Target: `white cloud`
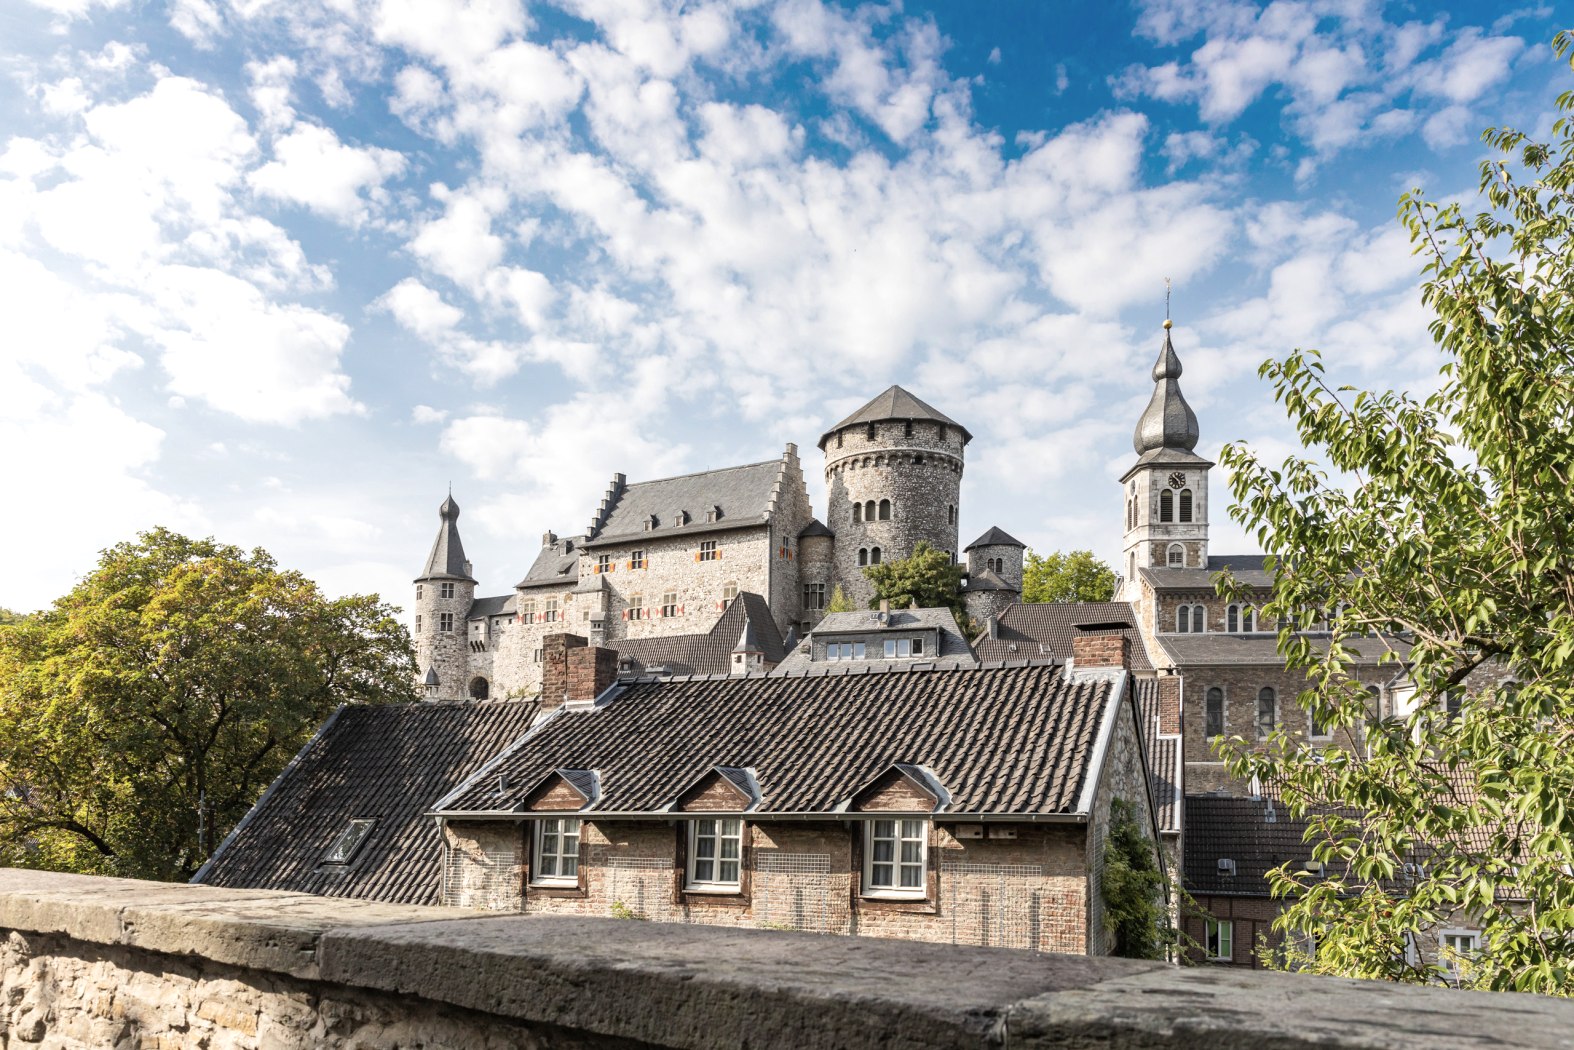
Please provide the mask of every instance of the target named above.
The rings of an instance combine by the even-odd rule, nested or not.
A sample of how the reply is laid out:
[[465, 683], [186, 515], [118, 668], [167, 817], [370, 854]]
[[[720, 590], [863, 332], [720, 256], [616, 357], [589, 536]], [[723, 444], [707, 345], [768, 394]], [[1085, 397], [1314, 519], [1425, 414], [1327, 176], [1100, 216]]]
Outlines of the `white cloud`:
[[169, 20], [171, 27], [184, 36], [200, 49], [211, 49], [224, 27], [223, 17], [216, 5], [209, 0], [169, 0]]
[[272, 145], [274, 159], [248, 174], [248, 181], [259, 193], [301, 205], [343, 222], [358, 223], [367, 216], [367, 199], [380, 200], [383, 182], [405, 170], [405, 158], [396, 151], [373, 147], [357, 148], [342, 143], [331, 129], [311, 124], [298, 123]]

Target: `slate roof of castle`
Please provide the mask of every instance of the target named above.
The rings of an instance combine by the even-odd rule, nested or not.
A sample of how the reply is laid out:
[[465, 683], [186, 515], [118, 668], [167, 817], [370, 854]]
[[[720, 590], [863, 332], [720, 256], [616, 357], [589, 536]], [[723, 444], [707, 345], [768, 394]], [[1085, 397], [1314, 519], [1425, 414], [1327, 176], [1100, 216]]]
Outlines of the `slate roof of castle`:
[[[192, 881], [217, 886], [272, 889], [409, 904], [438, 903], [441, 854], [439, 833], [428, 812], [434, 803], [527, 732], [538, 706], [535, 702], [512, 702], [345, 705], [338, 709], [275, 781]], [[321, 859], [352, 819], [376, 822], [348, 864], [324, 865]]]
[[[784, 465], [782, 458], [767, 461], [630, 484], [617, 495], [601, 528], [583, 544], [586, 548], [641, 539], [708, 532], [759, 524], [768, 520], [769, 505]], [[705, 519], [711, 507], [720, 507], [723, 516], [713, 524]], [[687, 525], [674, 525], [677, 511], [687, 511], [689, 518]], [[644, 522], [652, 515], [656, 518], [657, 526], [647, 532]]]
[[[938, 651], [913, 658], [902, 658], [894, 663], [911, 663], [930, 668], [969, 667], [977, 665], [978, 660], [958, 628], [954, 614], [947, 608], [892, 610], [882, 623], [874, 610], [826, 614], [803, 641], [789, 653], [773, 673], [780, 674], [805, 673], [828, 666], [826, 661], [815, 662], [812, 658], [813, 643], [831, 638], [848, 638], [878, 645], [880, 633], [900, 631], [932, 630], [937, 632]], [[871, 666], [887, 663], [881, 658], [872, 658], [861, 663]], [[838, 660], [832, 667], [849, 666]]]
[[1082, 792], [1091, 775], [1097, 739], [1125, 676], [1115, 672], [1064, 678], [1053, 665], [808, 676], [761, 676], [678, 679], [632, 683], [591, 709], [559, 708], [514, 748], [439, 805], [440, 813], [514, 813], [534, 786], [560, 767], [598, 770], [602, 795], [585, 814], [664, 814], [680, 794], [716, 765], [754, 770], [762, 795], [756, 814], [844, 813], [851, 798], [899, 762], [922, 766], [950, 793], [944, 812], [956, 814], [1073, 814], [1081, 812]]
[[939, 422], [958, 429], [962, 433], [964, 446], [973, 437], [965, 427], [898, 385], [893, 385], [828, 430], [819, 440], [819, 447], [823, 449], [828, 439], [838, 431], [850, 426], [887, 421], [925, 420]]
[[994, 591], [1003, 591], [1018, 592], [1019, 588], [1009, 583], [989, 568], [967, 574], [965, 588], [967, 592]]
[[477, 619], [506, 614], [511, 615], [516, 611], [516, 604], [517, 596], [514, 592], [506, 595], [478, 598], [474, 600], [467, 615], [467, 619]]
[[1011, 546], [1025, 549], [1026, 545], [1001, 529], [997, 526], [993, 526], [987, 531], [965, 547], [964, 552], [969, 551], [977, 547], [994, 546]]
[[1078, 624], [1104, 624], [1119, 623], [1129, 625], [1122, 632], [1128, 640], [1131, 671], [1142, 673], [1152, 672], [1153, 667], [1136, 624], [1130, 603], [1121, 602], [1098, 602], [1094, 603], [1015, 603], [1000, 612], [994, 638], [985, 633], [975, 639], [974, 650], [982, 661], [988, 662], [1047, 657], [1063, 662], [1071, 658], [1073, 640], [1078, 635]]
[[583, 543], [584, 537], [570, 537], [557, 540], [554, 544], [543, 546], [526, 575], [517, 586], [522, 588], [552, 585], [566, 587], [578, 584], [579, 546]]
[[435, 579], [450, 579], [475, 582], [466, 569], [466, 559], [457, 527], [457, 519], [460, 513], [459, 507], [450, 494], [439, 507], [440, 526], [421, 575], [416, 578], [417, 582]]
[[655, 637], [611, 639], [602, 644], [615, 649], [622, 660], [630, 662], [635, 673], [663, 668], [672, 675], [724, 675], [730, 672], [731, 656], [742, 634], [746, 617], [767, 664], [779, 664], [784, 658], [783, 641], [768, 605], [760, 595], [743, 591], [728, 606], [711, 630], [705, 633]]
[[826, 524], [815, 518], [798, 533], [800, 539], [812, 537], [830, 537], [834, 538], [835, 534]]

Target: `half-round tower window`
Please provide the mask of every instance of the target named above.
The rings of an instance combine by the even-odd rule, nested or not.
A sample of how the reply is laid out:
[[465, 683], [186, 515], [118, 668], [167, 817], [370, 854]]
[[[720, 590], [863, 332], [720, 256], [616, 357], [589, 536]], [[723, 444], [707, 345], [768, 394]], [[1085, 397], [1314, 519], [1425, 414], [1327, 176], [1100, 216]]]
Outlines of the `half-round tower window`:
[[881, 547], [874, 547], [869, 550], [870, 564], [877, 565], [881, 563], [882, 557]]
[[470, 682], [468, 691], [471, 698], [478, 701], [487, 700], [489, 696], [490, 689], [488, 679], [478, 676]]
[[878, 518], [882, 521], [890, 520], [891, 516], [891, 501], [888, 499], [881, 499], [878, 505]]
[[858, 566], [865, 566], [869, 564], [869, 552], [867, 548], [860, 548], [858, 554]]
[[852, 519], [855, 524], [862, 522], [862, 503], [854, 503], [852, 509]]
[[875, 501], [870, 500], [865, 502], [864, 506], [865, 520], [871, 522], [876, 520], [877, 506]]
[[1167, 550], [1167, 563], [1168, 567], [1185, 567], [1185, 551], [1183, 545], [1176, 543], [1169, 546]]
[[1192, 492], [1189, 488], [1180, 490], [1179, 497], [1179, 522], [1191, 522], [1193, 518], [1193, 497]]
[[1165, 489], [1160, 492], [1160, 521], [1165, 523], [1174, 521], [1174, 503], [1172, 490]]

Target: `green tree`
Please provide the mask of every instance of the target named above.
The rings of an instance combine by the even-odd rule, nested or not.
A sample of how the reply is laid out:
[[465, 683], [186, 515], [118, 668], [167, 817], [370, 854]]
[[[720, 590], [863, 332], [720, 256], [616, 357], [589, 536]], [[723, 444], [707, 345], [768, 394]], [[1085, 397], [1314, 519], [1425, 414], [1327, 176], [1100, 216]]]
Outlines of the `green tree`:
[[915, 604], [921, 608], [950, 608], [964, 634], [971, 636], [972, 625], [966, 611], [961, 585], [964, 570], [944, 552], [933, 547], [926, 541], [920, 540], [909, 557], [866, 567], [863, 572], [874, 585], [874, 595], [870, 601], [870, 608], [876, 608], [883, 599], [889, 601], [892, 608], [906, 608]]
[[[1299, 351], [1262, 367], [1307, 447], [1320, 450], [1328, 468], [1300, 457], [1270, 469], [1242, 445], [1225, 449], [1237, 513], [1276, 559], [1276, 583], [1263, 619], [1309, 624], [1319, 610], [1334, 610], [1331, 642], [1315, 649], [1288, 627], [1280, 635], [1280, 651], [1309, 677], [1299, 702], [1323, 722], [1364, 740], [1364, 748], [1296, 747], [1277, 737], [1261, 753], [1236, 740], [1225, 748], [1232, 773], [1278, 782], [1291, 813], [1308, 819], [1310, 852], [1340, 874], [1320, 879], [1287, 865], [1273, 879], [1290, 901], [1278, 929], [1315, 936], [1314, 971], [1415, 982], [1437, 979], [1407, 957], [1408, 938], [1463, 921], [1480, 926], [1482, 946], [1466, 984], [1574, 996], [1574, 616], [1574, 250], [1574, 94], [1564, 93], [1550, 144], [1535, 143], [1516, 131], [1492, 129], [1483, 136], [1497, 154], [1480, 166], [1485, 210], [1475, 215], [1414, 192], [1401, 199], [1399, 213], [1423, 262], [1423, 300], [1434, 316], [1429, 328], [1442, 353], [1440, 387], [1425, 398], [1333, 388], [1316, 353]], [[1378, 719], [1353, 675], [1345, 640], [1372, 631], [1409, 640], [1408, 673], [1417, 686], [1415, 711]], [[1455, 716], [1447, 697], [1473, 689]], [[1559, 33], [1555, 51], [1566, 57], [1571, 37]], [[1507, 674], [1516, 683], [1475, 687]]]
[[1115, 573], [1109, 566], [1095, 557], [1091, 551], [1054, 552], [1043, 557], [1029, 549], [1026, 553], [1022, 594], [1023, 603], [1105, 602], [1113, 598], [1115, 586]]
[[97, 569], [50, 608], [0, 630], [0, 863], [178, 881], [189, 877], [335, 705], [348, 701], [383, 702], [413, 699], [414, 662], [408, 637], [391, 608], [368, 596], [327, 599], [301, 574], [280, 570], [270, 556], [158, 529], [103, 552]]
[[840, 584], [836, 584], [833, 588], [833, 592], [826, 609], [826, 613], [838, 613], [855, 611], [855, 607], [852, 601], [848, 597]]
[[1154, 841], [1143, 833], [1137, 807], [1123, 799], [1112, 799], [1110, 823], [1104, 849], [1104, 863], [1100, 878], [1100, 887], [1105, 906], [1104, 923], [1114, 942], [1112, 954], [1125, 958], [1163, 959], [1169, 923], [1163, 892], [1165, 881], [1157, 862]]

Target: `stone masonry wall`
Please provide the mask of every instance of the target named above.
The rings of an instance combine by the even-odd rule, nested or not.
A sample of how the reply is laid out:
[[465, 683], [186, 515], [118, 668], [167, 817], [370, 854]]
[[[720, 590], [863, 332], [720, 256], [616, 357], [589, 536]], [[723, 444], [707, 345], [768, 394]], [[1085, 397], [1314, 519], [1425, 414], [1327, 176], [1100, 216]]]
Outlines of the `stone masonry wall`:
[[1139, 825], [1150, 839], [1154, 833], [1149, 783], [1143, 759], [1137, 724], [1137, 712], [1130, 693], [1131, 683], [1128, 679], [1121, 709], [1111, 734], [1102, 777], [1096, 790], [1087, 835], [1087, 860], [1089, 892], [1087, 916], [1088, 952], [1095, 955], [1108, 954], [1114, 947], [1105, 928], [1104, 900], [1101, 890], [1105, 846], [1109, 831], [1112, 802], [1118, 798], [1134, 805]]
[[767, 598], [781, 635], [785, 638], [790, 627], [802, 620], [802, 555], [798, 535], [815, 518], [795, 445], [788, 444], [783, 460], [783, 469], [775, 491], [770, 529], [768, 589], [759, 592]]
[[[427, 669], [435, 669], [440, 679], [436, 692], [427, 692], [424, 685], [418, 685], [426, 699], [449, 701], [466, 699], [468, 685], [472, 676], [466, 617], [474, 598], [475, 584], [464, 581], [425, 580], [414, 585], [419, 596], [414, 602], [415, 614], [419, 617], [421, 628], [412, 634], [416, 650], [418, 672], [423, 678]], [[444, 583], [452, 585], [453, 592], [450, 598], [440, 597]], [[451, 616], [451, 629], [443, 632], [441, 616]]]
[[553, 916], [509, 915], [389, 905], [268, 891], [232, 890], [0, 869], [0, 1046], [294, 1050], [309, 1047], [637, 1048], [842, 1050], [1084, 1047], [1321, 1050], [1436, 1045], [1441, 1031], [1451, 1047], [1565, 1049], [1574, 1023], [1574, 1003], [1533, 996], [1460, 992], [1216, 967], [1195, 968], [910, 942]]

